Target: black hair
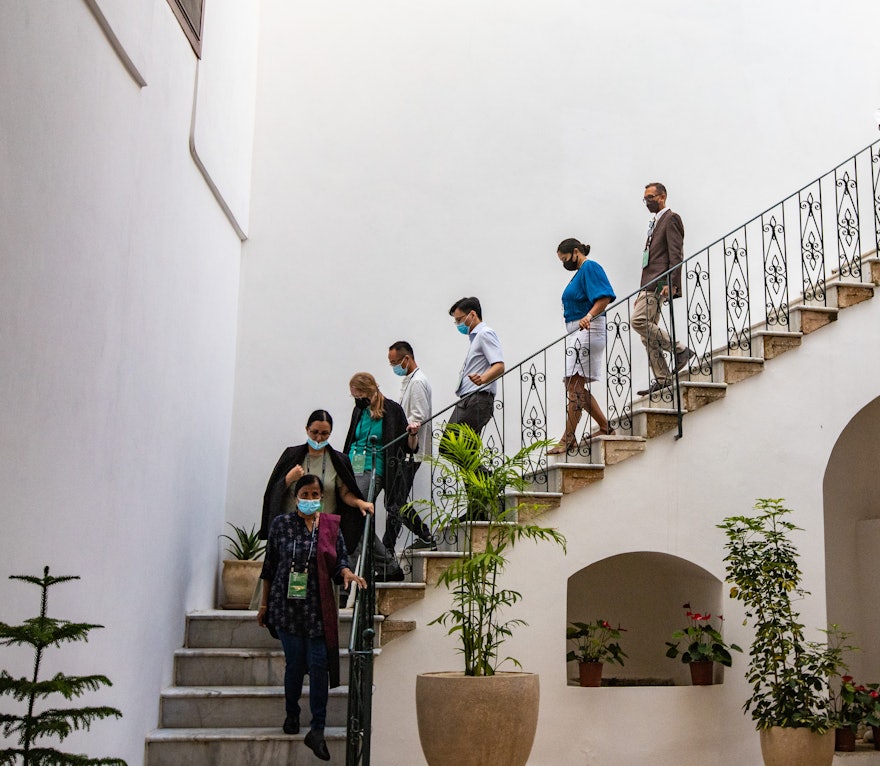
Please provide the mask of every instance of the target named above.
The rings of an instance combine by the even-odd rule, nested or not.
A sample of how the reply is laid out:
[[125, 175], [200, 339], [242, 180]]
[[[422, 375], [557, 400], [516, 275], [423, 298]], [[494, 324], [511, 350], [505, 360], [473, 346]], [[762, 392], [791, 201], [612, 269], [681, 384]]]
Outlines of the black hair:
[[482, 321], [482, 312], [479, 299], [475, 297], [464, 297], [457, 301], [449, 310], [449, 315], [452, 316], [456, 310], [461, 311], [466, 314], [473, 310]]
[[305, 474], [295, 483], [293, 493], [295, 497], [301, 488], [315, 484], [317, 483], [322, 493], [324, 489], [322, 480], [317, 475], [311, 474]]
[[645, 189], [646, 189], [652, 186], [656, 188], [658, 194], [666, 194], [667, 192], [666, 187], [662, 183], [658, 182], [652, 182], [645, 185]]
[[557, 252], [567, 255], [573, 254], [574, 250], [577, 249], [586, 256], [590, 253], [590, 244], [582, 244], [579, 240], [572, 238], [567, 238], [561, 242], [557, 248]]
[[400, 354], [408, 355], [412, 358], [414, 358], [414, 352], [411, 344], [406, 341], [401, 340], [395, 342], [389, 347], [389, 351], [393, 350]]
[[333, 425], [333, 420], [329, 413], [326, 410], [320, 409], [312, 412], [307, 421], [306, 427], [317, 421], [324, 421], [328, 423], [332, 431]]

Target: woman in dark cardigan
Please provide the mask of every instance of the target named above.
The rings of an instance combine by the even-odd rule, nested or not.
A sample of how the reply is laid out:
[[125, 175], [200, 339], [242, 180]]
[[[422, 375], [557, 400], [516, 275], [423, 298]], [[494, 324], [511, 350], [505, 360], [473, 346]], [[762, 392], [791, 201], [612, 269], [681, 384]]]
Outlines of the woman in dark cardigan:
[[286, 448], [279, 459], [270, 477], [264, 494], [261, 525], [259, 535], [260, 539], [267, 539], [270, 526], [275, 517], [287, 511], [295, 510], [296, 498], [289, 488], [305, 474], [309, 472], [320, 477], [326, 489], [324, 501], [325, 512], [341, 515], [341, 526], [347, 549], [352, 552], [362, 532], [362, 516], [373, 511], [373, 505], [365, 501], [359, 489], [347, 456], [329, 446], [329, 438], [332, 432], [332, 418], [326, 410], [316, 410], [309, 417], [305, 428], [307, 436], [306, 443]]
[[377, 436], [377, 447], [393, 445], [378, 452], [374, 492], [374, 500], [384, 488], [385, 494], [385, 508], [391, 514], [396, 514], [407, 501], [406, 493], [408, 489], [403, 472], [404, 462], [407, 455], [416, 451], [418, 444], [418, 435], [405, 436], [408, 424], [404, 411], [398, 403], [386, 398], [380, 391], [374, 377], [368, 373], [362, 372], [354, 375], [350, 382], [350, 392], [355, 401], [344, 449], [355, 471], [355, 477], [362, 494], [366, 495], [369, 484], [371, 464], [370, 436]]

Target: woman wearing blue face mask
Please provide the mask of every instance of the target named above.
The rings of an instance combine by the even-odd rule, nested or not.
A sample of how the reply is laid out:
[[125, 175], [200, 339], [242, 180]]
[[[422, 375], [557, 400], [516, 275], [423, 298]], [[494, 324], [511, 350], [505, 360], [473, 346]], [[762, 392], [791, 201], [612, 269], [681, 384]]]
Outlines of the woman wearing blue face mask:
[[329, 440], [332, 430], [332, 418], [326, 410], [315, 410], [309, 417], [305, 428], [307, 439], [304, 444], [286, 448], [279, 459], [269, 479], [264, 495], [260, 534], [261, 539], [267, 539], [271, 523], [278, 515], [296, 510], [297, 500], [291, 488], [303, 475], [310, 473], [318, 476], [326, 490], [324, 501], [324, 512], [339, 514], [342, 518], [342, 527], [346, 542], [353, 550], [362, 526], [361, 516], [373, 512], [373, 505], [365, 501], [359, 489], [348, 456], [330, 447]]
[[286, 714], [282, 730], [291, 736], [300, 732], [300, 699], [305, 674], [309, 673], [311, 724], [303, 742], [322, 760], [331, 759], [324, 736], [329, 688], [340, 685], [337, 599], [332, 584], [366, 586], [366, 582], [351, 571], [338, 516], [321, 513], [323, 486], [318, 476], [307, 474], [300, 477], [294, 486], [296, 511], [278, 516], [271, 524], [263, 569], [260, 576], [263, 583], [261, 602], [257, 614], [258, 624], [273, 631], [281, 641], [286, 661], [284, 682]]

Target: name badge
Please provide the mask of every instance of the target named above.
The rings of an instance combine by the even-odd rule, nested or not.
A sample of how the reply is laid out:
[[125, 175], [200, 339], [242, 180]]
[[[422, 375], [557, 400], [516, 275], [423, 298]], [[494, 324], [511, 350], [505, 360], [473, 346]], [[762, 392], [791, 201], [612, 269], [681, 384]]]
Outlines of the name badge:
[[365, 471], [366, 455], [365, 451], [360, 453], [356, 453], [352, 456], [351, 461], [353, 472], [357, 475], [362, 475]]
[[650, 249], [646, 248], [643, 253], [642, 262], [642, 268], [646, 268], [648, 264], [649, 258], [649, 250]]
[[303, 600], [306, 598], [307, 576], [307, 571], [299, 572], [291, 570], [289, 574], [289, 579], [287, 599]]

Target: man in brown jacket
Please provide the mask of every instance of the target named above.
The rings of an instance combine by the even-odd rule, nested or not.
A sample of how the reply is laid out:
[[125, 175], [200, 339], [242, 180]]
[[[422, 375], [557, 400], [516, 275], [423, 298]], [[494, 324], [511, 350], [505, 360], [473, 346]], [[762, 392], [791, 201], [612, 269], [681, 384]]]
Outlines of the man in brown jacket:
[[673, 376], [663, 352], [674, 354], [675, 370], [682, 370], [694, 354], [679, 341], [674, 346], [667, 332], [658, 322], [663, 302], [669, 298], [678, 298], [681, 294], [681, 270], [677, 269], [659, 279], [668, 270], [682, 263], [684, 229], [681, 217], [666, 207], [667, 190], [662, 183], [652, 182], [645, 187], [643, 202], [654, 216], [649, 225], [642, 262], [641, 287], [646, 288], [637, 296], [632, 317], [632, 326], [640, 336], [648, 354], [649, 361], [654, 379], [648, 388], [637, 392], [641, 395], [651, 394], [669, 385]]

